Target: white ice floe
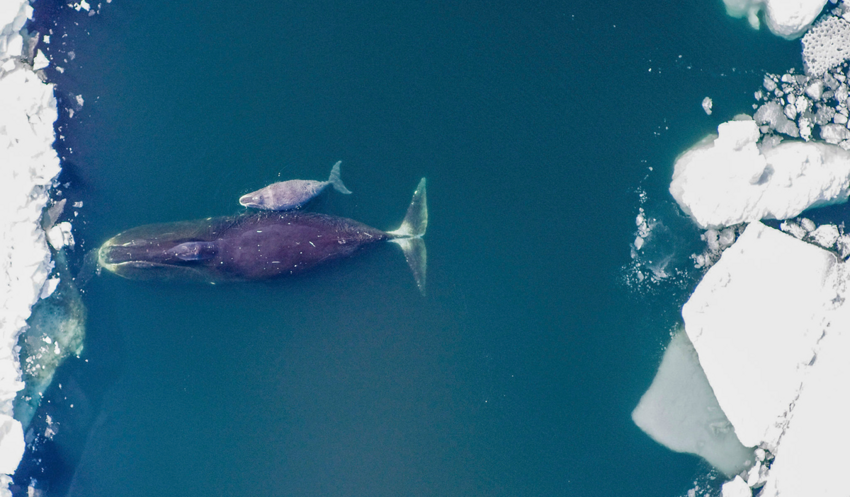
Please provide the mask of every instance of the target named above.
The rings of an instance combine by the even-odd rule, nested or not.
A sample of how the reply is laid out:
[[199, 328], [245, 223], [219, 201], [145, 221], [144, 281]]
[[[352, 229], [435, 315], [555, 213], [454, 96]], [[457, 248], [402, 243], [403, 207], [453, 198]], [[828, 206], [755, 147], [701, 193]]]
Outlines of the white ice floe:
[[[23, 388], [16, 347], [19, 334], [25, 326], [31, 307], [39, 298], [52, 266], [49, 249], [39, 222], [43, 208], [47, 203], [50, 184], [59, 172], [59, 160], [52, 146], [54, 140], [53, 123], [58, 118], [52, 85], [44, 84], [24, 61], [24, 40], [20, 32], [33, 10], [26, 0], [7, 0], [0, 3], [0, 165], [0, 285], [0, 463], [0, 474], [14, 472], [23, 451], [24, 442], [20, 423], [11, 418], [13, 401], [17, 391]], [[0, 495], [8, 495], [8, 477], [0, 477]]]
[[754, 120], [744, 119], [723, 123], [718, 128], [719, 136], [710, 136], [681, 155], [676, 161], [670, 191], [682, 209], [702, 228], [718, 228], [765, 219], [785, 219], [797, 216], [806, 209], [846, 201], [850, 191], [850, 153], [837, 146], [812, 142], [784, 141], [770, 148], [758, 146], [760, 131]]
[[53, 226], [47, 233], [47, 238], [50, 245], [56, 250], [58, 250], [66, 246], [73, 247], [75, 242], [72, 233], [72, 226], [70, 222], [62, 222]]
[[829, 252], [759, 223], [751, 223], [735, 243], [706, 274], [682, 310], [686, 331], [699, 355], [699, 359], [720, 405], [744, 446], [761, 446], [773, 452], [785, 427], [790, 409], [797, 397], [801, 383], [825, 329], [825, 316], [837, 297], [837, 258]]
[[743, 480], [740, 476], [736, 476], [733, 480], [723, 485], [722, 490], [721, 497], [752, 497], [752, 491], [746, 481]]
[[43, 69], [49, 66], [49, 61], [42, 51], [38, 49], [33, 65], [33, 70], [38, 70]]
[[794, 39], [802, 35], [811, 25], [823, 9], [828, 0], [724, 0], [728, 14], [734, 17], [746, 17], [753, 28], [757, 29], [760, 27], [759, 12], [763, 10], [765, 20], [772, 33], [787, 39]]
[[[24, 453], [25, 447], [23, 432], [21, 424], [10, 416], [5, 414], [0, 414], [0, 474], [6, 475], [14, 473]], [[8, 492], [7, 483], [2, 485], [1, 491]], [[0, 484], [5, 483], [4, 480], [8, 481], [8, 477], [4, 478], [0, 477]]]
[[[847, 301], [847, 285], [850, 269], [832, 253], [756, 222], [751, 224], [704, 277], [682, 311], [687, 331], [717, 401], [743, 444], [756, 447], [756, 464], [740, 477], [724, 485], [723, 496], [749, 496], [752, 488], [762, 487], [758, 497], [844, 495], [847, 489], [844, 474], [846, 463], [845, 449], [850, 443], [847, 415], [850, 404], [850, 360], [850, 305]], [[806, 238], [818, 239], [825, 232], [831, 240], [840, 232], [833, 224], [814, 228], [808, 219], [797, 225]]]
[[820, 345], [816, 360], [805, 380], [793, 410], [793, 415], [769, 472], [760, 497], [791, 496], [832, 496], [847, 495], [846, 467], [847, 463], [846, 447], [850, 446], [850, 431], [847, 427], [850, 402], [850, 362], [847, 355], [850, 350], [850, 306], [845, 305], [836, 314]]
[[692, 453], [702, 457], [725, 474], [731, 477], [748, 469], [754, 459], [752, 450], [743, 446], [736, 436], [734, 429], [720, 408], [700, 364], [693, 346], [685, 333], [680, 330], [674, 334], [665, 352], [660, 367], [651, 385], [631, 415], [635, 424], [656, 441], [674, 451]]
[[707, 115], [711, 115], [712, 113], [713, 102], [711, 98], [706, 96], [703, 100], [701, 104], [702, 107], [704, 111]]
[[814, 76], [822, 76], [831, 69], [841, 64], [850, 57], [848, 49], [850, 45], [850, 22], [840, 17], [828, 15], [815, 23], [802, 39], [803, 50], [802, 55], [807, 74]]

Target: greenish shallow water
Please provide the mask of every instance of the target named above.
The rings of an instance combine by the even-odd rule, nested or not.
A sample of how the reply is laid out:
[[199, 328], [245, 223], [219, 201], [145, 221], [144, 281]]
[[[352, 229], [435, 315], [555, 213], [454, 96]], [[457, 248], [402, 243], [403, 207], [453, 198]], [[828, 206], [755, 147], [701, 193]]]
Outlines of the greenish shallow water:
[[[649, 197], [647, 207], [677, 233], [661, 250], [684, 261], [696, 235], [676, 212], [666, 192], [674, 156], [737, 113], [748, 111], [764, 71], [780, 72], [799, 64], [799, 44], [783, 41], [725, 16], [721, 2], [522, 3], [314, 2], [111, 2], [92, 18], [45, 0], [37, 1], [37, 27], [55, 31], [46, 50], [66, 71], [48, 70], [64, 107], [81, 94], [86, 103], [59, 123], [67, 197], [84, 203], [74, 224], [85, 251], [131, 226], [239, 213], [238, 196], [281, 178], [324, 179], [332, 163], [342, 159], [342, 177], [354, 195], [327, 194], [313, 208], [385, 229], [397, 228], [420, 176], [429, 180], [428, 297], [421, 298], [397, 246], [381, 246], [299, 277], [251, 284], [210, 286], [139, 283], [104, 274], [85, 287], [89, 319], [85, 354], [62, 369], [48, 409], [61, 427], [30, 472], [56, 495], [648, 495], [681, 495], [709, 470], [694, 457], [669, 452], [634, 427], [629, 414], [651, 381], [679, 307], [695, 284], [694, 273], [653, 290], [623, 284], [641, 186]], [[715, 113], [706, 117], [699, 104], [706, 95], [715, 99]]]

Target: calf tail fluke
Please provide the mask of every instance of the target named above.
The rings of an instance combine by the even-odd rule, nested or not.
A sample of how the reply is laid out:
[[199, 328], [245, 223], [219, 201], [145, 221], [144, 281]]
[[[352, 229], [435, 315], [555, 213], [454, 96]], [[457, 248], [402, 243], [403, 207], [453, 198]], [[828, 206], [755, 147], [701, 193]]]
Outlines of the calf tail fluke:
[[352, 192], [346, 188], [341, 179], [340, 170], [341, 161], [337, 161], [332, 168], [328, 181], [338, 192], [345, 194], [351, 194]]
[[391, 241], [397, 244], [401, 247], [415, 278], [418, 286], [424, 296], [426, 288], [426, 278], [427, 256], [425, 243], [422, 239], [426, 231], [428, 219], [426, 192], [426, 181], [423, 177], [414, 193], [405, 217], [400, 227], [396, 230], [387, 232], [394, 237]]

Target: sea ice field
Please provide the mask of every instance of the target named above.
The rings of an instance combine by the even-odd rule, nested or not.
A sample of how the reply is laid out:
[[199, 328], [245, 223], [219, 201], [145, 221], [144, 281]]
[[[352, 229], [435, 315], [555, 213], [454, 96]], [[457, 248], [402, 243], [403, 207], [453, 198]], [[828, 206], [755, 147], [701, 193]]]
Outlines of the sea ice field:
[[[599, 4], [536, 1], [517, 4], [388, 2], [251, 3], [7, 0], [0, 13], [0, 496], [421, 495], [753, 497], [844, 496], [850, 341], [848, 198], [850, 194], [850, 5], [841, 0], [728, 0]], [[394, 232], [398, 243], [370, 244], [302, 273], [264, 280], [199, 282], [128, 280], [98, 269], [98, 249], [121, 233], [154, 233], [171, 241], [169, 228], [268, 218], [350, 226], [378, 237]], [[226, 247], [207, 233], [146, 254], [147, 261], [185, 269], [215, 263]], [[128, 263], [132, 250], [118, 248], [108, 262]]]

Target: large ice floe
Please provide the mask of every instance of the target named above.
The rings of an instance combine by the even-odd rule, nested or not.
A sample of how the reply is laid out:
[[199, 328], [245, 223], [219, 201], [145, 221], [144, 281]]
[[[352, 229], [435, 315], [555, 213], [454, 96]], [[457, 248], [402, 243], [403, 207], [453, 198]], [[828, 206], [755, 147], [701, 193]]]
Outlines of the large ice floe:
[[25, 387], [17, 356], [19, 336], [26, 328], [32, 305], [55, 290], [57, 281], [47, 282], [53, 267], [51, 255], [41, 223], [43, 210], [49, 200], [48, 193], [52, 182], [60, 171], [59, 159], [53, 147], [54, 137], [53, 124], [57, 117], [57, 109], [52, 86], [44, 83], [33, 69], [32, 49], [35, 41], [23, 27], [32, 14], [32, 8], [26, 0], [6, 0], [0, 3], [0, 166], [0, 276], [0, 495], [10, 495], [8, 488], [10, 476], [16, 469], [25, 449], [24, 435], [21, 423], [13, 417], [13, 404], [18, 391]]
[[753, 28], [758, 29], [760, 25], [759, 12], [763, 11], [765, 20], [769, 28], [774, 34], [789, 39], [797, 38], [805, 32], [821, 12], [828, 0], [724, 0], [728, 14], [734, 17], [746, 17]]
[[808, 208], [846, 201], [850, 191], [850, 153], [837, 146], [822, 143], [784, 142], [772, 147], [759, 146], [760, 132], [756, 122], [749, 118], [721, 124], [718, 128], [718, 137], [711, 136], [685, 152], [676, 160], [670, 191], [682, 209], [702, 228], [719, 228], [764, 219], [785, 219], [797, 216]]

